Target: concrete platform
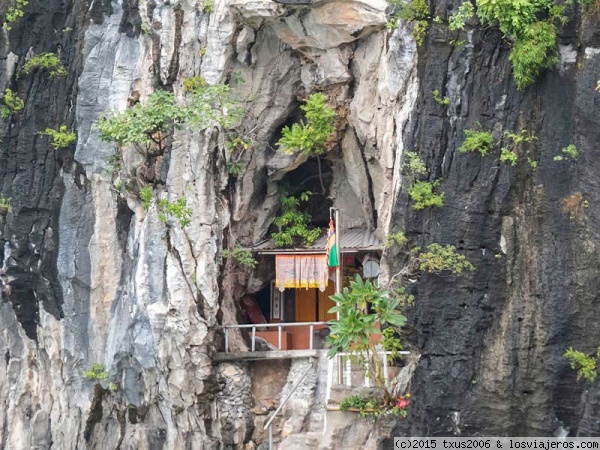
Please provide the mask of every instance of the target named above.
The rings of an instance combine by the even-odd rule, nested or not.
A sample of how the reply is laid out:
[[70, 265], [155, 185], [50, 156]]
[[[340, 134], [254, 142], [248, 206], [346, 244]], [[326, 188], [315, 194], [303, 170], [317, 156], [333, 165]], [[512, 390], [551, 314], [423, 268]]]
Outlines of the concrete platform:
[[288, 350], [284, 351], [266, 351], [244, 352], [220, 352], [214, 354], [213, 360], [217, 362], [229, 361], [252, 360], [286, 359], [294, 359], [314, 357], [318, 357], [322, 352], [326, 352], [326, 350]]

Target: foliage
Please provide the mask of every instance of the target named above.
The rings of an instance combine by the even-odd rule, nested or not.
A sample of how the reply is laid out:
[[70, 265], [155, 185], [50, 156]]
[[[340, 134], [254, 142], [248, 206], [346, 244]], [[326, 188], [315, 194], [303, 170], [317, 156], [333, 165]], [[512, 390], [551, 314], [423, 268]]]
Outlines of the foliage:
[[24, 107], [24, 101], [13, 92], [10, 88], [6, 88], [3, 100], [4, 104], [0, 106], [0, 116], [5, 119], [10, 117], [15, 113], [22, 111]]
[[465, 140], [459, 148], [460, 153], [477, 152], [484, 156], [493, 148], [493, 140], [491, 132], [479, 131], [472, 129], [465, 129], [464, 132], [465, 136]]
[[506, 148], [502, 148], [501, 151], [500, 157], [500, 161], [504, 163], [508, 163], [513, 166], [515, 166], [517, 162], [518, 158], [518, 156], [515, 152], [510, 150]]
[[180, 197], [175, 202], [171, 202], [166, 199], [160, 200], [158, 204], [159, 214], [159, 219], [166, 223], [170, 216], [178, 220], [181, 227], [183, 228], [191, 223], [192, 209], [187, 207], [185, 197]]
[[108, 378], [109, 374], [106, 370], [104, 365], [100, 363], [93, 363], [89, 371], [84, 372], [84, 377], [93, 381], [99, 382]]
[[412, 177], [416, 178], [422, 175], [425, 175], [429, 172], [425, 164], [421, 159], [416, 152], [406, 152], [406, 160], [403, 166], [405, 172]]
[[594, 356], [589, 356], [583, 352], [577, 351], [570, 348], [562, 355], [569, 360], [572, 369], [577, 370], [578, 380], [584, 379], [590, 382], [594, 382], [597, 376], [597, 363], [600, 358], [600, 347]]
[[11, 212], [12, 208], [11, 204], [12, 198], [10, 197], [6, 197], [2, 194], [0, 194], [0, 210], [2, 210], [6, 212]]
[[252, 144], [253, 144], [251, 139], [244, 139], [243, 137], [237, 136], [238, 137], [231, 138], [225, 142], [225, 146], [227, 150], [231, 151], [238, 150], [242, 152], [247, 150], [251, 148]]
[[163, 90], [157, 90], [150, 95], [145, 105], [138, 103], [122, 112], [107, 112], [102, 115], [97, 123], [97, 127], [100, 133], [100, 138], [107, 142], [116, 142], [120, 144], [146, 144], [152, 142], [159, 144], [171, 130], [173, 126], [178, 126], [184, 123], [186, 117], [185, 110], [176, 105], [173, 94]]
[[339, 318], [330, 322], [330, 334], [327, 341], [330, 347], [328, 354], [330, 358], [341, 352], [351, 352], [366, 369], [369, 378], [373, 380], [376, 386], [384, 390], [385, 394], [384, 404], [389, 404], [392, 400], [387, 387], [383, 372], [383, 362], [372, 337], [382, 333], [375, 325], [378, 320], [380, 327], [388, 326], [402, 327], [406, 321], [406, 317], [402, 315], [398, 309], [399, 305], [399, 300], [390, 295], [389, 291], [380, 288], [369, 280], [365, 281], [357, 275], [355, 280], [350, 283], [350, 289], [344, 288], [342, 292], [329, 297], [337, 304], [328, 313], [339, 313]]
[[6, 30], [9, 31], [12, 29], [12, 24], [24, 16], [24, 12], [23, 9], [28, 5], [29, 1], [27, 0], [16, 0], [14, 4], [9, 7], [6, 16], [5, 21], [3, 25]]
[[[530, 132], [524, 128], [518, 133], [514, 133], [507, 131], [504, 134], [507, 140], [507, 145], [501, 148], [500, 162], [508, 163], [515, 167], [518, 160], [518, 156], [517, 151], [522, 143], [530, 143], [538, 139], [532, 132]], [[529, 157], [528, 160], [529, 164], [535, 169], [537, 166], [537, 161], [532, 161]]]
[[123, 159], [121, 154], [119, 151], [115, 151], [108, 157], [107, 163], [110, 167], [110, 170], [107, 171], [109, 175], [116, 175], [122, 170], [123, 166]]
[[310, 215], [305, 212], [300, 212], [299, 207], [302, 203], [307, 202], [312, 193], [309, 190], [301, 193], [298, 197], [284, 193], [281, 202], [281, 215], [275, 218], [273, 222], [278, 228], [277, 232], [272, 233], [272, 237], [275, 243], [279, 247], [310, 246], [316, 241], [320, 234], [319, 228], [310, 228], [309, 224], [311, 219]]
[[356, 409], [362, 409], [366, 408], [366, 407], [369, 402], [369, 400], [362, 396], [358, 395], [354, 395], [346, 398], [340, 403], [340, 410], [345, 411], [351, 408]]
[[24, 74], [28, 74], [32, 71], [36, 69], [48, 71], [52, 79], [53, 78], [67, 75], [66, 70], [57, 56], [53, 53], [48, 52], [46, 53], [42, 53], [35, 55], [29, 59], [25, 63], [18, 73], [18, 77]]
[[141, 188], [139, 192], [139, 197], [142, 202], [142, 207], [143, 205], [144, 210], [148, 210], [150, 207], [152, 202], [153, 196], [153, 190], [152, 186], [148, 185], [146, 185]]
[[528, 157], [527, 159], [530, 166], [534, 171], [537, 169], [539, 162], [535, 160], [532, 160], [532, 159]]
[[426, 0], [410, 0], [406, 2], [403, 0], [390, 0], [388, 2], [398, 8], [398, 12], [394, 15], [386, 25], [389, 30], [399, 27], [400, 21], [413, 22], [413, 30], [411, 34], [419, 46], [422, 45], [428, 29], [428, 20], [430, 17], [430, 12]]
[[442, 98], [438, 89], [432, 91], [433, 96], [435, 101], [439, 104], [443, 106], [448, 106], [450, 103], [450, 99], [446, 96]]
[[519, 133], [513, 133], [507, 130], [504, 134], [509, 140], [512, 146], [513, 151], [523, 143], [530, 143], [538, 139], [535, 134], [523, 128]]
[[392, 295], [399, 300], [399, 306], [402, 308], [410, 306], [414, 306], [415, 299], [414, 295], [410, 294], [406, 292], [406, 288], [403, 286], [399, 286], [392, 291]]
[[55, 150], [62, 148], [67, 148], [76, 140], [76, 136], [73, 130], [68, 130], [66, 125], [61, 125], [58, 130], [47, 128], [43, 131], [37, 134], [50, 136], [52, 142], [51, 143]]
[[598, 80], [595, 89], [596, 92], [600, 92], [600, 80]]
[[335, 111], [327, 105], [327, 97], [321, 93], [316, 93], [310, 95], [303, 106], [300, 108], [304, 111], [306, 118], [306, 123], [300, 123], [293, 124], [291, 128], [287, 126], [283, 128], [281, 138], [277, 143], [285, 152], [292, 152], [296, 150], [300, 150], [306, 153], [318, 155], [323, 153], [326, 149], [327, 145], [335, 130], [334, 123]]
[[[578, 151], [575, 145], [571, 144], [562, 149], [561, 152], [569, 157], [573, 160], [576, 160], [578, 156]], [[554, 161], [562, 161], [566, 158], [562, 155], [558, 155], [553, 158]]]
[[537, 14], [547, 2], [544, 0], [478, 0], [477, 5], [477, 14], [482, 23], [490, 25], [497, 23], [501, 32], [505, 35], [513, 38], [518, 37], [527, 26], [537, 20]]
[[472, 3], [467, 0], [462, 3], [456, 12], [449, 17], [449, 28], [451, 31], [455, 31], [464, 29], [467, 20], [471, 19], [474, 15], [474, 8]]
[[407, 241], [407, 239], [404, 233], [402, 232], [398, 232], [394, 233], [390, 233], [387, 237], [385, 244], [385, 247], [388, 248], [392, 247], [396, 245], [401, 247], [405, 245]]
[[[564, 6], [556, 4], [551, 0], [478, 0], [477, 5], [477, 14], [484, 25], [490, 25], [497, 24], [503, 34], [514, 41], [509, 58], [513, 67], [513, 75], [518, 88], [521, 89], [531, 84], [543, 69], [551, 67], [557, 62], [557, 41], [556, 37], [557, 29], [553, 22], [565, 23]], [[543, 16], [547, 16], [549, 20], [544, 22], [538, 19]]]
[[[388, 356], [389, 360], [393, 360], [399, 356], [399, 352], [403, 350], [403, 346], [400, 340], [397, 336], [395, 330], [391, 327], [387, 327], [382, 332], [382, 338], [381, 343], [383, 350], [391, 353]], [[400, 302], [398, 306], [402, 306]]]
[[102, 140], [122, 144], [141, 144], [148, 145], [154, 143], [161, 147], [164, 140], [173, 133], [174, 128], [179, 128], [186, 124], [194, 130], [204, 130], [215, 126], [228, 127], [236, 120], [238, 113], [237, 105], [230, 97], [229, 87], [224, 85], [203, 85], [198, 81], [189, 81], [186, 89], [191, 89], [185, 106], [176, 104], [173, 93], [162, 90], [157, 90], [150, 95], [145, 105], [138, 103], [122, 112], [113, 111], [103, 113], [96, 124]]
[[437, 187], [439, 186], [439, 181], [432, 182], [418, 181], [409, 190], [409, 195], [414, 202], [413, 206], [415, 210], [419, 210], [430, 207], [443, 207], [443, 199], [444, 193], [439, 194], [435, 192]]
[[475, 267], [468, 261], [464, 255], [457, 253], [455, 247], [451, 245], [443, 246], [434, 242], [428, 246], [426, 251], [420, 253], [418, 257], [419, 261], [419, 269], [426, 272], [437, 273], [448, 271], [454, 274], [460, 274], [465, 271], [474, 271]]
[[230, 161], [226, 163], [226, 167], [229, 174], [235, 177], [236, 177], [243, 171], [244, 167], [244, 165], [236, 161]]
[[186, 93], [190, 92], [194, 92], [206, 86], [207, 86], [207, 82], [203, 77], [199, 76], [195, 76], [193, 77], [189, 77], [184, 80], [183, 85], [183, 89]]
[[144, 21], [143, 21], [140, 26], [142, 33], [146, 34], [144, 35], [149, 35], [152, 33], [152, 29], [151, 25]]
[[231, 257], [241, 265], [250, 269], [255, 269], [258, 263], [253, 256], [251, 250], [244, 250], [238, 247], [237, 247], [231, 251], [227, 249], [223, 250], [223, 257], [227, 259]]
[[516, 41], [510, 52], [509, 59], [511, 61], [513, 69], [513, 76], [518, 88], [522, 89], [533, 83], [542, 70], [553, 67], [558, 62], [557, 37], [556, 35], [557, 31], [556, 26], [552, 23], [540, 21], [532, 24], [525, 29], [520, 39]]
[[209, 14], [214, 12], [215, 8], [215, 1], [213, 0], [202, 0], [200, 7], [202, 11], [206, 14]]
[[238, 103], [232, 98], [229, 86], [222, 84], [208, 85], [200, 86], [193, 90], [187, 100], [188, 104], [187, 108], [183, 108], [186, 114], [186, 122], [192, 129], [199, 130], [205, 130], [214, 127], [230, 128], [240, 117], [241, 113]]

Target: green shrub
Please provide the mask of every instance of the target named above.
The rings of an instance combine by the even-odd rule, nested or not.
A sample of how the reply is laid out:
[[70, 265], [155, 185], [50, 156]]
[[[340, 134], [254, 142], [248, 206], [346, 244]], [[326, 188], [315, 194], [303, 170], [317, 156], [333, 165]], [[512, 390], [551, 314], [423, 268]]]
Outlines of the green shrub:
[[539, 162], [528, 157], [527, 159], [530, 166], [534, 171], [537, 169]]
[[8, 9], [6, 16], [5, 21], [3, 25], [6, 30], [9, 31], [12, 29], [12, 24], [14, 23], [24, 16], [24, 12], [23, 9], [28, 5], [29, 1], [27, 0], [16, 0]]
[[28, 74], [35, 69], [48, 71], [51, 77], [51, 78], [65, 76], [67, 73], [59, 58], [53, 53], [42, 53], [35, 55], [26, 61], [25, 63], [18, 73], [17, 78], [24, 74]]
[[237, 101], [232, 98], [230, 87], [223, 84], [207, 85], [205, 86], [199, 86], [194, 89], [187, 98], [187, 107], [182, 107], [186, 114], [186, 124], [195, 130], [204, 130], [215, 127], [230, 128], [241, 116], [242, 112]]
[[463, 30], [466, 24], [466, 21], [470, 19], [474, 16], [474, 7], [470, 1], [464, 1], [460, 6], [456, 12], [449, 17], [449, 30], [454, 31]]
[[438, 194], [435, 191], [439, 184], [439, 181], [433, 182], [430, 182], [421, 181], [414, 184], [409, 190], [409, 195], [414, 202], [413, 209], [419, 210], [430, 207], [443, 207], [443, 199], [444, 193]]
[[187, 105], [177, 105], [173, 93], [162, 90], [157, 90], [150, 95], [145, 105], [138, 103], [122, 112], [104, 112], [96, 123], [101, 139], [107, 142], [115, 142], [119, 144], [141, 144], [148, 145], [153, 143], [162, 146], [163, 141], [172, 134], [175, 128], [180, 128], [185, 124], [195, 130], [203, 130], [216, 126], [228, 127], [236, 120], [239, 113], [236, 102], [231, 99], [228, 86], [222, 85], [208, 85], [202, 86], [196, 82], [192, 82], [193, 89], [187, 99]]
[[389, 3], [397, 7], [398, 11], [385, 26], [389, 29], [396, 29], [399, 25], [400, 21], [411, 22], [413, 23], [413, 30], [411, 34], [418, 45], [422, 45], [428, 29], [428, 19], [430, 19], [430, 12], [426, 0], [410, 0], [406, 2], [403, 0], [389, 0]]
[[282, 131], [282, 137], [277, 143], [283, 151], [290, 152], [300, 150], [308, 154], [313, 154], [318, 155], [323, 153], [326, 149], [330, 139], [335, 131], [334, 123], [335, 111], [327, 105], [327, 97], [321, 93], [316, 93], [310, 95], [303, 106], [300, 108], [304, 111], [306, 118], [306, 123], [293, 124], [291, 128], [286, 126]]
[[55, 150], [62, 148], [67, 148], [76, 140], [76, 136], [73, 130], [69, 131], [65, 125], [61, 125], [58, 130], [47, 128], [43, 131], [37, 134], [50, 136], [51, 140], [51, 144]]
[[428, 170], [425, 164], [416, 152], [406, 152], [405, 162], [403, 166], [404, 172], [412, 178], [414, 179], [427, 174]]
[[245, 166], [241, 163], [237, 161], [229, 161], [226, 163], [226, 167], [228, 172], [231, 176], [236, 177], [243, 171]]
[[345, 411], [349, 409], [364, 409], [370, 401], [362, 396], [358, 395], [354, 395], [346, 398], [340, 403], [340, 410]]
[[202, 88], [207, 86], [207, 82], [203, 77], [199, 76], [190, 77], [185, 79], [183, 83], [183, 88], [184, 92], [193, 92], [197, 91]]
[[558, 62], [557, 33], [556, 27], [552, 23], [539, 21], [532, 24], [527, 27], [522, 34], [521, 38], [514, 43], [509, 56], [513, 69], [513, 75], [518, 88], [522, 89], [533, 83], [542, 70], [553, 67]]
[[104, 365], [100, 363], [93, 363], [89, 371], [84, 372], [84, 377], [93, 381], [99, 382], [108, 378], [109, 374], [106, 370]]
[[502, 148], [501, 151], [500, 157], [500, 161], [504, 163], [508, 163], [512, 166], [515, 166], [517, 162], [518, 158], [518, 156], [515, 152], [510, 150], [506, 148]]
[[317, 240], [321, 232], [318, 228], [311, 228], [309, 224], [311, 219], [310, 215], [305, 212], [300, 212], [299, 207], [301, 203], [308, 201], [311, 192], [307, 191], [302, 193], [297, 197], [284, 193], [281, 202], [281, 215], [275, 218], [273, 222], [278, 228], [278, 232], [272, 233], [272, 237], [275, 243], [279, 247], [310, 246]]
[[[328, 355], [331, 359], [340, 352], [349, 352], [360, 362], [375, 385], [384, 391], [383, 405], [389, 405], [394, 402], [387, 387], [383, 372], [385, 357], [380, 354], [378, 346], [373, 337], [381, 334], [380, 330], [374, 327], [377, 321], [384, 330], [387, 326], [401, 328], [406, 322], [406, 318], [399, 310], [399, 300], [393, 297], [389, 291], [378, 287], [376, 283], [363, 279], [357, 275], [354, 281], [350, 282], [350, 290], [346, 287], [342, 292], [329, 297], [337, 304], [328, 312], [338, 314], [339, 319], [330, 321], [330, 333], [326, 341], [330, 347]], [[396, 348], [401, 343], [393, 341], [390, 345]], [[365, 403], [364, 407], [376, 407], [377, 404], [370, 406]], [[388, 340], [393, 337], [388, 335]]]
[[510, 163], [514, 167], [516, 165], [518, 158], [517, 151], [521, 146], [522, 144], [534, 142], [538, 138], [533, 133], [523, 128], [519, 133], [513, 133], [507, 130], [504, 134], [507, 145], [501, 149], [500, 162]]
[[407, 241], [407, 239], [404, 233], [402, 232], [397, 232], [395, 233], [390, 233], [387, 237], [385, 244], [385, 247], [388, 248], [392, 247], [397, 245], [397, 246], [401, 247], [405, 245]]
[[465, 140], [459, 148], [460, 153], [476, 152], [484, 156], [493, 148], [493, 141], [492, 134], [489, 132], [473, 130], [474, 129], [465, 129], [464, 132], [465, 136]]
[[[572, 160], [576, 160], [578, 156], [578, 151], [575, 145], [571, 144], [562, 149], [561, 152], [572, 159]], [[562, 161], [566, 158], [562, 155], [558, 155], [553, 158], [554, 161]]]
[[597, 376], [597, 362], [600, 357], [600, 347], [594, 356], [589, 356], [583, 352], [572, 350], [574, 349], [570, 348], [562, 355], [569, 360], [571, 368], [577, 371], [578, 379], [584, 379], [590, 382], [594, 382]]
[[528, 25], [536, 21], [538, 14], [548, 2], [544, 0], [477, 0], [477, 14], [479, 18], [484, 25], [491, 25], [498, 24], [501, 32], [506, 36], [513, 38], [517, 38]]
[[148, 185], [141, 187], [139, 194], [139, 197], [142, 203], [142, 207], [147, 211], [150, 207], [152, 202], [153, 196], [153, 190], [152, 186]]
[[238, 247], [230, 251], [227, 249], [223, 250], [223, 257], [227, 259], [231, 257], [241, 265], [249, 269], [253, 269], [257, 267], [258, 262], [253, 256], [251, 250], [244, 250]]
[[164, 135], [171, 132], [173, 126], [179, 126], [184, 123], [186, 117], [185, 110], [176, 105], [173, 94], [163, 90], [157, 90], [150, 95], [145, 105], [138, 103], [122, 112], [108, 112], [103, 114], [97, 123], [101, 140], [108, 142], [116, 142], [120, 144], [146, 144], [152, 142], [159, 143], [164, 139]]
[[187, 203], [185, 197], [180, 197], [175, 202], [171, 202], [166, 199], [160, 200], [158, 204], [159, 217], [163, 222], [167, 222], [168, 218], [172, 217], [178, 220], [181, 227], [183, 228], [191, 223], [192, 209], [187, 207]]
[[12, 208], [11, 204], [12, 198], [8, 197], [9, 198], [6, 197], [2, 194], [0, 194], [0, 210], [4, 211], [5, 212], [11, 212]]
[[19, 97], [10, 89], [6, 87], [3, 100], [4, 104], [0, 106], [0, 116], [5, 119], [10, 117], [14, 114], [19, 112], [23, 110], [24, 106], [24, 101]]
[[418, 255], [419, 265], [419, 269], [426, 272], [437, 273], [448, 271], [454, 274], [460, 274], [465, 271], [474, 271], [475, 267], [467, 260], [465, 256], [456, 252], [456, 247], [449, 245], [443, 246], [434, 242], [427, 247], [427, 251], [423, 252]]
[[[552, 67], [557, 61], [557, 48], [556, 27], [552, 22], [565, 23], [564, 6], [556, 4], [549, 0], [480, 0], [477, 3], [477, 14], [483, 25], [492, 25], [497, 24], [504, 35], [514, 41], [509, 58], [512, 64], [514, 78], [518, 88], [521, 89], [533, 83], [542, 70]], [[547, 16], [549, 20], [544, 22], [538, 19], [543, 16]]]
[[432, 91], [433, 96], [435, 101], [439, 104], [443, 106], [448, 106], [450, 103], [450, 99], [446, 96], [442, 98], [440, 94], [439, 90], [435, 89], [437, 90]]
[[209, 14], [214, 12], [215, 8], [215, 4], [214, 0], [202, 0], [200, 7], [202, 11], [206, 14]]
[[[389, 352], [388, 359], [390, 363], [396, 358], [400, 356], [399, 352], [403, 350], [403, 346], [402, 343], [398, 337], [396, 332], [393, 327], [388, 327], [382, 330], [382, 334], [381, 345], [384, 351]], [[402, 306], [402, 302], [400, 302], [398, 306]]]

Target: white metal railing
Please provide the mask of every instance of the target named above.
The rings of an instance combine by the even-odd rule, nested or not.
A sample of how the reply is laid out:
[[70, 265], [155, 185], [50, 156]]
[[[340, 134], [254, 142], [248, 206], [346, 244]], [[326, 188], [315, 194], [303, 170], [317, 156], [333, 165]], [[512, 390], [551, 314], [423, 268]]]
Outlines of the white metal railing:
[[225, 353], [229, 352], [229, 336], [228, 331], [231, 329], [251, 329], [251, 350], [252, 352], [256, 351], [256, 334], [257, 328], [277, 328], [278, 332], [278, 350], [282, 350], [282, 336], [283, 330], [287, 327], [309, 327], [309, 351], [314, 349], [314, 326], [328, 325], [328, 322], [292, 322], [290, 323], [280, 323], [258, 324], [247, 324], [223, 325], [225, 341]]
[[[352, 361], [357, 355], [350, 352], [346, 352], [337, 354], [328, 360], [326, 397], [326, 405], [330, 397], [331, 388], [334, 384], [335, 379], [337, 378], [337, 384], [352, 387]], [[388, 381], [388, 357], [394, 352], [381, 350], [377, 352], [382, 360], [384, 380]], [[371, 387], [372, 380], [369, 378], [366, 366], [363, 372], [363, 381], [362, 385], [366, 387]], [[410, 351], [397, 351], [395, 355], [409, 355]]]

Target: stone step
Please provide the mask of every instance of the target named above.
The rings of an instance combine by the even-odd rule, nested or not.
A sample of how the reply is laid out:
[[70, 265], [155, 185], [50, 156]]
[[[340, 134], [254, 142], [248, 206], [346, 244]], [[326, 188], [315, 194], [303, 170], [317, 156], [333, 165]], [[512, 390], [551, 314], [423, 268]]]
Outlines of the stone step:
[[312, 449], [327, 450], [328, 447], [322, 447], [322, 440], [323, 436], [322, 433], [312, 432], [302, 433], [292, 434], [288, 436], [275, 447], [279, 450], [299, 450]]

